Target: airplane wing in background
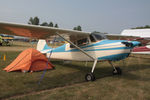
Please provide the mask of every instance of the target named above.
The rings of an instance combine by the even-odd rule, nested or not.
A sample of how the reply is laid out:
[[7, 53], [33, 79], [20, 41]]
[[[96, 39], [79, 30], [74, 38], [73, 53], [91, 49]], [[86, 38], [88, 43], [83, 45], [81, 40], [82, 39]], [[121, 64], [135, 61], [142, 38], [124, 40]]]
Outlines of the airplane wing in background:
[[150, 33], [150, 29], [148, 28], [144, 29], [125, 29], [119, 34], [106, 34], [109, 36], [118, 36], [123, 37], [124, 36], [131, 37], [135, 37], [146, 38], [150, 38], [150, 34], [148, 33]]
[[109, 39], [116, 40], [120, 39], [118, 40], [126, 40], [130, 39], [141, 38], [138, 36], [133, 36], [129, 35], [117, 34], [105, 34], [108, 38]]
[[19, 36], [30, 37], [40, 39], [46, 39], [52, 36], [56, 35], [56, 32], [62, 35], [68, 35], [70, 37], [70, 41], [75, 41], [89, 36], [90, 34], [89, 32], [85, 32], [70, 30], [63, 29], [50, 27], [40, 26], [34, 25], [30, 25], [22, 24], [12, 23], [0, 22], [0, 33], [5, 34]]

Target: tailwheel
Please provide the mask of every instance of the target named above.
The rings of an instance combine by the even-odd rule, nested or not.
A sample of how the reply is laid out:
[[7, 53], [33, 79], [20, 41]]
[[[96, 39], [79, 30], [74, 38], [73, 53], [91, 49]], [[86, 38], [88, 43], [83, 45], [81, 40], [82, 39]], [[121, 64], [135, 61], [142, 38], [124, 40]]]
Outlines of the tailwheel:
[[94, 81], [95, 79], [95, 77], [93, 73], [89, 73], [85, 75], [85, 80], [88, 81]]
[[113, 75], [121, 75], [122, 73], [122, 71], [120, 67], [115, 67], [117, 68], [113, 69]]

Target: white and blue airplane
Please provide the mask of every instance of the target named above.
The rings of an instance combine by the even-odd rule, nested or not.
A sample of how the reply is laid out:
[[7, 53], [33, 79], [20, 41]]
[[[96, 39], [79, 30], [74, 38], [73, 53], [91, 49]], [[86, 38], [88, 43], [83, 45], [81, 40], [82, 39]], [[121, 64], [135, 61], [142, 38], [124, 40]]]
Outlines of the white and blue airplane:
[[39, 40], [37, 47], [37, 51], [38, 49], [41, 53], [45, 53], [48, 58], [50, 56], [51, 59], [67, 60], [84, 61], [92, 61], [94, 62], [90, 73], [87, 73], [85, 76], [86, 81], [95, 81], [94, 70], [98, 61], [108, 61], [111, 65], [113, 68], [113, 74], [116, 75], [121, 75], [122, 73], [121, 69], [118, 67], [113, 66], [112, 61], [118, 61], [127, 58], [131, 52], [132, 49], [140, 44], [141, 43], [137, 41], [117, 40], [107, 40], [104, 34], [98, 33], [83, 32], [79, 31], [69, 30], [42, 26], [28, 25], [12, 23], [0, 22], [0, 33], [13, 35], [29, 37], [40, 39], [46, 39], [52, 36], [56, 35], [68, 42], [68, 43], [56, 48], [52, 48], [47, 45], [45, 41], [46, 40]]

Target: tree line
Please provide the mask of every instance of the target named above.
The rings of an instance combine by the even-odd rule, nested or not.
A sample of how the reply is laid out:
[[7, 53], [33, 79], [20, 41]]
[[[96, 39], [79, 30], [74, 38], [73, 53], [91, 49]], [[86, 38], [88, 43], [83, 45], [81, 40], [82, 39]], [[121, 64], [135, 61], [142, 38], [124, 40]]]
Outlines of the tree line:
[[143, 26], [132, 28], [130, 29], [145, 29], [150, 28], [150, 25], [146, 25], [144, 26]]
[[33, 16], [32, 18], [31, 16], [28, 22], [28, 24], [35, 25], [45, 26], [58, 28], [58, 26], [57, 22], [54, 26], [53, 22], [48, 22], [50, 23], [44, 22], [40, 24], [40, 20], [37, 16], [33, 18]]
[[[30, 17], [30, 20], [29, 18], [28, 24], [33, 25], [38, 25], [43, 26], [52, 27], [59, 28], [58, 24], [56, 23], [55, 25], [53, 22], [49, 22], [48, 24], [48, 22], [44, 22], [40, 24], [40, 20], [37, 16], [35, 17]], [[75, 27], [74, 26], [73, 30], [82, 31], [82, 29], [80, 25], [79, 25]]]

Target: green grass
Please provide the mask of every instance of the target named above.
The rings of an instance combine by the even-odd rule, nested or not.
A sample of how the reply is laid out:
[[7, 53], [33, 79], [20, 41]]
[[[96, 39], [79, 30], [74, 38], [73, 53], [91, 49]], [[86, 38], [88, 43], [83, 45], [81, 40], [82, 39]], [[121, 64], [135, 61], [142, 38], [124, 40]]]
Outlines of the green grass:
[[[92, 82], [85, 82], [84, 78], [85, 74], [89, 72], [91, 69], [92, 63], [88, 61], [88, 67], [87, 65], [86, 67], [84, 62], [73, 62], [70, 64], [65, 64], [64, 65], [62, 61], [52, 61], [52, 63], [56, 66], [56, 70], [50, 70], [46, 71], [45, 75], [40, 85], [38, 83], [43, 72], [24, 73], [18, 72], [12, 72], [8, 73], [2, 70], [5, 67], [12, 61], [14, 60], [14, 58], [21, 52], [5, 52], [7, 56], [7, 61], [3, 62], [5, 61], [0, 60], [0, 99], [5, 99], [13, 96], [17, 96], [13, 98], [9, 98], [12, 100], [21, 100], [19, 99], [26, 100], [71, 100], [69, 99], [76, 100], [101, 100], [99, 99], [106, 100], [149, 100], [150, 98], [150, 64], [149, 59], [135, 58], [128, 58], [124, 61], [114, 62], [115, 65], [121, 67], [123, 71], [123, 75], [121, 76], [112, 76], [112, 69], [108, 63], [106, 62], [102, 62], [98, 63], [96, 68], [95, 71], [95, 75], [97, 79], [96, 81]], [[0, 56], [4, 54], [4, 52], [0, 52]], [[150, 56], [138, 56], [141, 57], [146, 57], [148, 58]], [[22, 95], [25, 94], [25, 96], [18, 97], [20, 96], [18, 95]]]

